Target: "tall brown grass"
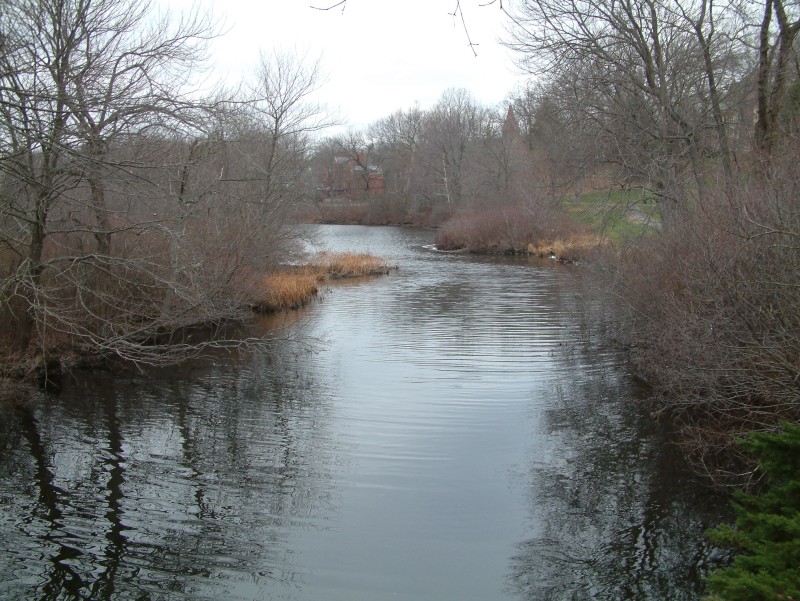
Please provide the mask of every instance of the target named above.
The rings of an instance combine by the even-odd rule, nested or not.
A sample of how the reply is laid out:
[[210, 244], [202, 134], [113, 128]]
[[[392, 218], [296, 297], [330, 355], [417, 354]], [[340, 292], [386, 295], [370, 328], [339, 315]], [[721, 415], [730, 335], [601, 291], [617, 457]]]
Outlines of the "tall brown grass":
[[263, 280], [262, 285], [264, 295], [256, 305], [257, 310], [266, 312], [291, 310], [296, 309], [306, 304], [318, 294], [319, 277], [302, 271], [287, 271], [271, 274]]
[[337, 253], [321, 253], [311, 265], [326, 276], [334, 279], [386, 274], [391, 269], [384, 260], [367, 253], [339, 252]]
[[305, 266], [287, 268], [269, 275], [261, 281], [258, 287], [262, 295], [254, 306], [257, 311], [264, 312], [286, 311], [299, 308], [311, 301], [317, 296], [319, 289], [326, 281], [379, 275], [388, 273], [390, 268], [384, 260], [367, 253], [341, 252], [337, 253], [321, 253]]
[[576, 262], [584, 259], [603, 247], [609, 242], [607, 238], [594, 233], [586, 232], [579, 234], [569, 235], [563, 238], [555, 238], [551, 240], [542, 240], [528, 245], [526, 250], [530, 254], [542, 257], [551, 257], [564, 262]]

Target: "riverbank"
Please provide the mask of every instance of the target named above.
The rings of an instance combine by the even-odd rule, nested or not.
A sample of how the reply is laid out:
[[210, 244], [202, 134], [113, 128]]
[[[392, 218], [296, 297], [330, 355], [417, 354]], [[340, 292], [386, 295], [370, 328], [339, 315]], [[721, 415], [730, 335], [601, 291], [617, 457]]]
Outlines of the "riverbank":
[[545, 210], [512, 205], [455, 215], [445, 222], [436, 234], [435, 243], [438, 249], [448, 251], [461, 250], [474, 253], [509, 254], [521, 254], [552, 258], [564, 262], [576, 262], [584, 260], [599, 248], [609, 243], [607, 238], [594, 232], [591, 228], [571, 218], [556, 208]]
[[[609, 236], [598, 234], [592, 224], [582, 222], [558, 206], [546, 207], [529, 207], [516, 204], [505, 204], [495, 207], [458, 211], [444, 205], [410, 214], [399, 205], [388, 203], [321, 204], [305, 216], [308, 221], [314, 223], [348, 225], [410, 226], [436, 229], [435, 245], [439, 251], [459, 251], [477, 254], [528, 255], [554, 259], [568, 264], [585, 260], [599, 248], [609, 243]], [[395, 208], [387, 211], [387, 206]]]
[[[169, 589], [179, 578], [186, 593], [175, 592], [175, 601], [193, 598], [282, 598], [293, 601], [331, 597], [366, 598], [379, 588], [408, 599], [426, 595], [469, 601], [580, 597], [599, 589], [619, 598], [642, 589], [661, 599], [698, 599], [698, 577], [714, 556], [701, 531], [717, 522], [721, 504], [694, 483], [663, 428], [653, 424], [618, 355], [603, 351], [587, 326], [586, 304], [575, 269], [550, 268], [548, 263], [500, 257], [469, 258], [429, 252], [434, 232], [417, 228], [313, 227], [329, 249], [374, 252], [402, 269], [372, 280], [330, 280], [335, 292], [305, 309], [301, 320], [265, 319], [267, 323], [292, 321], [284, 336], [265, 353], [242, 353], [144, 373], [91, 370], [64, 379], [61, 393], [49, 395], [31, 411], [14, 412], [11, 438], [2, 457], [6, 567], [2, 574], [6, 596], [28, 599], [34, 586], [64, 587], [64, 570], [53, 569], [55, 531], [82, 559], [68, 564], [75, 595], [112, 589], [118, 597], [135, 598]], [[642, 554], [640, 532], [648, 532], [647, 569], [630, 569]], [[465, 545], [465, 523], [473, 534]]]
[[[335, 253], [321, 253], [302, 265], [284, 266], [257, 280], [248, 294], [250, 300], [246, 309], [240, 313], [239, 320], [246, 319], [248, 314], [295, 310], [307, 304], [317, 297], [320, 289], [339, 280], [372, 277], [387, 274], [398, 266], [390, 266], [385, 260], [367, 253], [339, 252]], [[62, 374], [78, 367], [97, 366], [122, 361], [118, 356], [106, 356], [70, 345], [68, 341], [22, 353], [13, 353], [8, 350], [0, 356], [0, 409], [24, 403], [37, 389], [53, 387]], [[138, 343], [152, 349], [151, 354], [156, 355], [161, 345], [168, 358], [171, 346], [181, 347], [188, 358], [195, 355], [187, 349], [193, 344], [214, 347], [214, 339], [228, 326], [198, 322], [180, 326]], [[190, 342], [208, 339], [208, 343]]]
[[[652, 413], [677, 424], [676, 441], [699, 472], [720, 484], [748, 485], [756, 477], [752, 460], [742, 453], [739, 442], [750, 431], [776, 431], [782, 422], [797, 423], [800, 418], [797, 388], [798, 322], [796, 295], [798, 280], [797, 211], [793, 209], [794, 196], [777, 185], [771, 194], [754, 187], [720, 192], [701, 206], [684, 206], [670, 217], [669, 227], [662, 228], [658, 207], [649, 201], [643, 204], [598, 206], [592, 194], [586, 200], [535, 207], [503, 205], [453, 216], [438, 230], [434, 241], [439, 250], [488, 254], [527, 254], [592, 265], [584, 279], [588, 296], [597, 299], [609, 342], [621, 344], [635, 373], [651, 386], [649, 403]], [[607, 191], [608, 200], [619, 200]]]
[[587, 260], [594, 252], [608, 244], [608, 239], [602, 236], [589, 234], [564, 238], [555, 238], [527, 243], [521, 247], [503, 245], [495, 242], [477, 245], [466, 245], [446, 243], [436, 245], [437, 250], [448, 252], [460, 252], [472, 254], [519, 255], [553, 259], [562, 263], [577, 263]]

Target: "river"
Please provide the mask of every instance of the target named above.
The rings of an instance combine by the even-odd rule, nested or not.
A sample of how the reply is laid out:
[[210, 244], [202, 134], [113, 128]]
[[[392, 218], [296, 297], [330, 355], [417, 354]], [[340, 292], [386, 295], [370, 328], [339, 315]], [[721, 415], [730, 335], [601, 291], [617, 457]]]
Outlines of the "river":
[[431, 231], [350, 226], [314, 226], [325, 249], [369, 251], [400, 267], [385, 277], [333, 286], [312, 306], [290, 317], [267, 318], [256, 327], [279, 328], [267, 352], [245, 357], [219, 356], [173, 368], [124, 375], [79, 371], [43, 403], [4, 417], [0, 465], [0, 599], [256, 600], [269, 599], [334, 601], [560, 599], [699, 599], [701, 576], [716, 555], [702, 535], [726, 513], [724, 505], [694, 479], [661, 427], [649, 418], [639, 389], [618, 354], [600, 344], [579, 282], [583, 270], [540, 259], [466, 256], [432, 250]]

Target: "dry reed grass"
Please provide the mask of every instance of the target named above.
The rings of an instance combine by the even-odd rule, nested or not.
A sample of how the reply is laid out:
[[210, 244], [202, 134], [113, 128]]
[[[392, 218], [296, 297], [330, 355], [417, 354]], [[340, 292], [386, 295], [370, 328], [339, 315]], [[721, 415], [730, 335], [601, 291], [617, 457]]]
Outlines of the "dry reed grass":
[[367, 253], [339, 252], [341, 253], [322, 253], [314, 263], [326, 276], [335, 279], [387, 274], [390, 268], [384, 260]]
[[261, 287], [265, 294], [263, 298], [257, 303], [257, 310], [268, 312], [296, 309], [304, 305], [318, 294], [318, 278], [311, 274], [305, 273], [301, 270], [273, 273], [264, 279]]
[[543, 257], [551, 257], [560, 261], [569, 262], [575, 262], [585, 258], [594, 251], [609, 243], [607, 238], [596, 234], [589, 233], [572, 236], [566, 238], [529, 244], [526, 251], [531, 254]]
[[289, 268], [269, 275], [261, 283], [259, 287], [264, 296], [255, 304], [256, 311], [265, 312], [285, 311], [299, 308], [311, 301], [318, 294], [320, 285], [325, 281], [387, 274], [390, 268], [383, 260], [366, 253], [340, 252], [342, 253], [322, 253], [307, 265]]

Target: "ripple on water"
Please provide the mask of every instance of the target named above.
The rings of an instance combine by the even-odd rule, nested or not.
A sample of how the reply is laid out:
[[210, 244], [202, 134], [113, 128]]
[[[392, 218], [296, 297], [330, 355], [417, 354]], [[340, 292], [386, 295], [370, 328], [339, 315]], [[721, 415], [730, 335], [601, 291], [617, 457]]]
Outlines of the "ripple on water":
[[325, 338], [325, 343], [276, 343], [270, 353], [238, 361], [225, 357], [128, 377], [100, 373], [80, 375], [35, 411], [18, 414], [0, 455], [0, 595], [5, 598], [190, 599], [434, 599], [587, 598], [601, 590], [615, 598], [696, 599], [697, 585], [679, 581], [706, 558], [696, 500], [651, 430], [622, 403], [635, 394], [613, 354], [592, 344], [573, 269], [536, 260], [442, 254], [428, 249], [432, 233], [398, 228], [346, 227], [322, 227], [330, 250], [368, 251], [400, 266], [388, 276], [334, 288], [302, 315], [304, 341]]

